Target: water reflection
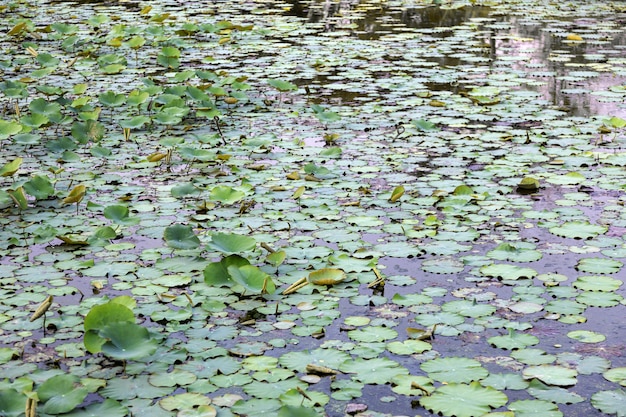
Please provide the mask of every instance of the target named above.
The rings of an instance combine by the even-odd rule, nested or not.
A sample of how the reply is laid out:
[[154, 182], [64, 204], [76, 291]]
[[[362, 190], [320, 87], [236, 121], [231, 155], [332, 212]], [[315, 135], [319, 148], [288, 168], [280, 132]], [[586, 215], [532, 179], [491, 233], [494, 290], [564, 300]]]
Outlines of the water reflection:
[[[562, 19], [536, 19], [498, 14], [486, 6], [467, 6], [456, 8], [446, 8], [433, 5], [417, 8], [392, 7], [385, 4], [355, 0], [290, 1], [291, 9], [288, 13], [320, 26], [327, 32], [338, 32], [365, 41], [382, 40], [389, 36], [416, 32], [422, 41], [432, 44], [432, 54], [423, 54], [424, 59], [443, 68], [472, 65], [477, 68], [486, 65], [494, 71], [505, 67], [517, 72], [526, 83], [509, 88], [523, 88], [540, 93], [549, 104], [567, 110], [570, 115], [583, 116], [598, 114], [626, 117], [626, 109], [619, 99], [597, 95], [598, 91], [606, 91], [612, 86], [626, 83], [624, 64], [626, 33], [619, 21], [619, 16], [607, 21], [590, 18]], [[579, 33], [584, 36], [585, 42], [567, 41], [567, 33]], [[342, 91], [334, 90], [332, 96], [346, 101], [353, 97], [341, 97]], [[461, 80], [453, 80], [447, 89], [454, 90]]]

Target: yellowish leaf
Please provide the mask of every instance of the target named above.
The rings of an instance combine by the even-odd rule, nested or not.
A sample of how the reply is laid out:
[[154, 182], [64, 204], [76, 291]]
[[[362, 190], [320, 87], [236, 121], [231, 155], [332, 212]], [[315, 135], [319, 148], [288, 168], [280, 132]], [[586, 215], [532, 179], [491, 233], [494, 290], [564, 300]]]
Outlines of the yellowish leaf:
[[85, 185], [80, 184], [80, 185], [75, 186], [70, 192], [62, 201], [63, 205], [67, 204], [80, 203], [84, 197], [86, 192], [86, 188]]
[[404, 194], [405, 190], [403, 186], [398, 186], [394, 188], [394, 189], [389, 200], [391, 202], [395, 202], [401, 198]]

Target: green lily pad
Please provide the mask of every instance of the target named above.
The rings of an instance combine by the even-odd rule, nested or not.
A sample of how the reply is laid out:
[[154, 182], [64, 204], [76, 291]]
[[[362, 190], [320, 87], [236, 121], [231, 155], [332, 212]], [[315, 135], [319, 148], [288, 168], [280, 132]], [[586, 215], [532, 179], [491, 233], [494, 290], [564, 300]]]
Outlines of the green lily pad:
[[523, 370], [523, 377], [529, 379], [536, 378], [548, 385], [567, 386], [571, 386], [576, 384], [577, 370], [572, 369], [561, 366], [549, 365], [539, 365], [535, 366], [530, 366]]
[[605, 391], [601, 391], [594, 393], [591, 397], [591, 402], [594, 407], [604, 413], [609, 414], [614, 414], [619, 417], [624, 416], [624, 410], [626, 410], [626, 392], [622, 388], [617, 390]]
[[611, 274], [619, 272], [623, 265], [623, 263], [619, 261], [610, 259], [602, 258], [582, 258], [578, 263], [576, 267], [577, 270], [582, 272], [596, 274]]
[[523, 333], [516, 332], [512, 329], [510, 329], [508, 334], [506, 335], [490, 337], [488, 340], [489, 343], [496, 347], [509, 350], [522, 349], [539, 343], [539, 340], [536, 336]]
[[439, 387], [429, 396], [425, 396], [420, 399], [420, 405], [434, 413], [451, 417], [472, 417], [481, 416], [491, 411], [491, 409], [503, 406], [508, 400], [507, 396], [503, 393], [491, 387], [483, 387], [477, 382], [473, 382], [469, 384], [453, 383]]
[[213, 201], [218, 201], [228, 205], [233, 204], [241, 200], [245, 197], [245, 193], [241, 191], [238, 191], [228, 186], [216, 186], [211, 190], [209, 198]]
[[37, 388], [37, 394], [41, 403], [43, 402], [42, 411], [49, 414], [57, 414], [66, 413], [75, 409], [86, 398], [88, 391], [83, 387], [76, 387], [79, 381], [78, 377], [67, 374], [61, 374], [48, 379]]
[[626, 387], [626, 367], [616, 367], [618, 368], [613, 368], [603, 373], [603, 376], [608, 380], [619, 384]]
[[480, 362], [473, 359], [458, 357], [445, 357], [434, 359], [423, 363], [419, 366], [433, 380], [449, 383], [468, 383], [472, 381], [480, 380], [488, 375], [488, 371], [481, 366]]
[[549, 401], [537, 400], [521, 400], [512, 402], [508, 407], [510, 410], [514, 411], [516, 417], [520, 416], [523, 417], [541, 416], [552, 417], [563, 417], [563, 413], [559, 409], [557, 405]]
[[555, 235], [565, 237], [577, 239], [591, 239], [596, 237], [601, 234], [606, 233], [609, 229], [605, 226], [595, 225], [588, 222], [573, 221], [575, 222], [567, 222], [560, 226], [550, 228], [549, 231]]
[[67, 417], [99, 417], [103, 416], [112, 417], [124, 417], [128, 415], [128, 409], [117, 401], [109, 398], [100, 403], [93, 403], [83, 409], [79, 409], [63, 415]]
[[120, 360], [137, 359], [151, 355], [156, 350], [158, 342], [152, 338], [146, 328], [131, 322], [123, 321], [108, 324], [99, 330], [98, 335], [107, 340], [101, 347], [101, 351], [107, 355]]
[[179, 249], [183, 250], [194, 249], [200, 246], [200, 239], [195, 235], [191, 226], [176, 224], [165, 228], [163, 238], [166, 242], [168, 246], [174, 249]]
[[18, 417], [23, 414], [25, 409], [27, 397], [24, 395], [13, 389], [2, 389], [0, 392], [0, 414], [7, 417]]
[[485, 276], [498, 278], [509, 281], [510, 280], [517, 280], [523, 278], [532, 278], [537, 275], [537, 271], [531, 268], [520, 267], [516, 265], [504, 264], [490, 264], [492, 265], [487, 265], [480, 268], [480, 272]]
[[225, 233], [215, 233], [211, 235], [211, 240], [207, 245], [208, 247], [221, 252], [230, 254], [248, 251], [254, 249], [256, 245], [256, 239], [244, 235]]

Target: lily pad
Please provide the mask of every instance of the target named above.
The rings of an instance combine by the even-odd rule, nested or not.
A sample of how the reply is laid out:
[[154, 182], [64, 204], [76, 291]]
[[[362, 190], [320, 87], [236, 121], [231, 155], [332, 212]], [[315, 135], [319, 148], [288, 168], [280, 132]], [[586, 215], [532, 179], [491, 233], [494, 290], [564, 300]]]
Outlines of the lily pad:
[[498, 408], [504, 405], [508, 400], [507, 396], [503, 393], [491, 387], [483, 387], [477, 382], [473, 382], [468, 384], [453, 383], [439, 387], [429, 396], [422, 397], [420, 400], [420, 405], [434, 413], [437, 413], [444, 416], [465, 417], [474, 417], [481, 416], [489, 412], [494, 408]]

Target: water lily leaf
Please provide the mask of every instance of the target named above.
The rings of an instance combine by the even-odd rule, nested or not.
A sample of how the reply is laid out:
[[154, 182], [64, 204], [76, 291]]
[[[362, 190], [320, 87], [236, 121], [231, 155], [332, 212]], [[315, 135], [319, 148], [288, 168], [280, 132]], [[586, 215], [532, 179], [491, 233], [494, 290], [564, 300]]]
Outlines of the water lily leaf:
[[582, 272], [596, 274], [611, 274], [619, 272], [623, 265], [623, 263], [619, 261], [610, 259], [600, 258], [582, 258], [578, 263], [576, 267], [577, 270]]
[[414, 340], [410, 339], [402, 342], [396, 341], [387, 344], [387, 350], [395, 354], [400, 355], [409, 355], [418, 353], [422, 353], [432, 349], [432, 345], [431, 344], [421, 340]]
[[[324, 415], [318, 412], [314, 409], [309, 407], [302, 406], [284, 405], [278, 411], [277, 417], [321, 417]], [[296, 390], [296, 397], [301, 395]]]
[[609, 277], [598, 275], [592, 276], [581, 276], [576, 279], [572, 284], [572, 286], [578, 289], [585, 291], [596, 291], [611, 292], [617, 290], [623, 283], [621, 280]]
[[101, 388], [99, 392], [106, 397], [121, 401], [136, 398], [149, 398], [149, 399], [162, 397], [171, 393], [173, 388], [169, 387], [156, 387], [148, 382], [148, 375], [141, 375], [128, 378], [114, 378], [107, 381], [107, 387]]
[[619, 294], [615, 293], [592, 291], [585, 291], [580, 294], [576, 297], [576, 301], [584, 304], [589, 306], [598, 307], [611, 307], [619, 305], [623, 301], [623, 297]]
[[534, 249], [534, 245], [521, 242], [518, 243], [514, 242], [511, 243], [505, 242], [499, 245], [494, 249], [488, 252], [487, 255], [491, 258], [504, 261], [521, 262], [531, 262], [539, 260], [543, 257], [542, 253]]
[[404, 194], [405, 190], [405, 188], [401, 185], [394, 188], [389, 199], [390, 202], [395, 202], [401, 198]]
[[224, 286], [232, 286], [234, 283], [228, 270], [229, 266], [234, 266], [239, 267], [251, 264], [248, 260], [238, 255], [230, 255], [217, 262], [210, 263], [204, 270], [204, 280], [207, 285]]
[[534, 416], [561, 417], [564, 415], [559, 410], [557, 405], [549, 401], [537, 400], [522, 400], [513, 402], [507, 407], [511, 410], [515, 412], [515, 417], [530, 417]]
[[429, 121], [422, 119], [418, 119], [420, 120], [414, 120], [410, 122], [415, 126], [417, 130], [424, 132], [428, 132], [436, 131], [440, 130], [437, 128], [436, 124]]
[[564, 175], [555, 175], [550, 177], [546, 179], [546, 182], [557, 185], [574, 185], [579, 184], [586, 180], [586, 177], [581, 174], [577, 172], [571, 172]]
[[123, 205], [112, 205], [104, 208], [103, 213], [106, 218], [113, 221], [114, 223], [122, 225], [134, 225], [140, 222], [140, 217], [129, 217], [129, 210], [127, 206]]
[[266, 81], [269, 85], [275, 88], [279, 91], [282, 92], [293, 91], [297, 90], [297, 86], [294, 84], [288, 81], [277, 79], [270, 79]]
[[211, 240], [207, 245], [208, 247], [221, 252], [230, 254], [240, 252], [250, 251], [256, 247], [256, 240], [250, 237], [237, 234], [223, 233], [215, 233], [211, 235]]
[[500, 278], [504, 280], [517, 280], [521, 278], [532, 278], [537, 275], [537, 271], [531, 268], [526, 268], [508, 264], [490, 264], [492, 265], [487, 265], [480, 268], [480, 272], [484, 275], [489, 277], [493, 277]]
[[110, 323], [99, 330], [98, 335], [107, 340], [101, 347], [101, 351], [105, 354], [119, 360], [138, 359], [150, 355], [155, 352], [158, 342], [151, 337], [147, 329], [134, 323], [126, 321], [119, 321]]
[[123, 417], [128, 415], [128, 409], [117, 401], [109, 398], [100, 403], [93, 403], [83, 409], [76, 410], [63, 415], [67, 417], [99, 417], [103, 416], [112, 417]]
[[510, 356], [515, 359], [525, 364], [531, 365], [535, 365], [548, 364], [552, 363], [556, 360], [556, 356], [548, 354], [543, 350], [539, 349], [519, 349], [511, 352]]
[[20, 123], [16, 122], [1, 120], [0, 118], [0, 140], [9, 138], [9, 137], [18, 133], [22, 130], [23, 126]]
[[227, 270], [233, 281], [243, 287], [246, 293], [259, 294], [264, 293], [271, 294], [275, 292], [276, 287], [269, 275], [264, 272], [254, 265], [250, 265], [236, 266], [232, 265], [228, 266]]
[[619, 384], [626, 387], [626, 367], [616, 367], [618, 368], [613, 368], [603, 373], [603, 376], [608, 380]]
[[365, 384], [378, 384], [382, 385], [391, 382], [393, 378], [399, 375], [408, 375], [408, 370], [400, 365], [396, 362], [384, 357], [371, 359], [358, 358], [352, 361], [347, 361], [340, 365], [340, 371], [353, 374], [353, 378]]
[[203, 191], [192, 183], [185, 183], [181, 184], [172, 187], [171, 192], [172, 196], [178, 198], [185, 197], [189, 195], [198, 195]]
[[526, 389], [529, 385], [528, 381], [524, 380], [522, 376], [517, 373], [490, 373], [490, 375], [480, 381], [481, 385], [491, 387], [498, 390], [510, 389], [511, 390], [519, 390]]
[[342, 282], [347, 278], [346, 274], [343, 270], [335, 268], [324, 268], [319, 270], [313, 271], [308, 275], [308, 281], [313, 284], [318, 285], [334, 285], [338, 283]]
[[427, 373], [430, 378], [437, 381], [451, 383], [465, 383], [482, 379], [488, 375], [488, 371], [477, 361], [473, 359], [458, 357], [442, 357], [425, 362], [420, 365], [420, 368]]
[[341, 351], [333, 349], [324, 349], [320, 348], [311, 351], [307, 350], [290, 352], [282, 355], [279, 360], [281, 366], [300, 372], [305, 372], [308, 365], [314, 365], [320, 367], [334, 369], [338, 369], [342, 363], [350, 359], [350, 355]]
[[443, 312], [454, 313], [468, 317], [477, 317], [488, 316], [492, 314], [496, 311], [496, 307], [489, 304], [483, 304], [468, 300], [455, 300], [443, 304], [441, 308]]
[[280, 266], [285, 260], [286, 258], [286, 253], [284, 250], [280, 250], [271, 253], [266, 256], [266, 260], [272, 265], [276, 267]]
[[379, 326], [370, 326], [360, 329], [352, 330], [348, 332], [348, 337], [353, 340], [360, 342], [381, 342], [389, 340], [396, 338], [398, 334], [396, 330], [390, 328]]
[[528, 346], [539, 344], [539, 340], [536, 336], [523, 333], [514, 332], [511, 328], [508, 335], [496, 336], [489, 338], [488, 342], [494, 346], [503, 349], [511, 350], [518, 349], [522, 349]]
[[13, 389], [2, 389], [0, 392], [0, 415], [8, 417], [18, 417], [24, 414], [24, 409], [25, 411], [27, 397], [21, 393]]
[[232, 204], [239, 201], [245, 197], [245, 192], [235, 190], [228, 186], [216, 186], [211, 190], [210, 195], [210, 200], [214, 201], [218, 201], [227, 204]]
[[37, 393], [39, 400], [43, 403], [42, 412], [50, 414], [59, 414], [71, 411], [84, 401], [88, 393], [87, 389], [83, 387], [76, 387], [79, 381], [78, 377], [67, 374], [61, 374], [50, 378], [41, 384], [37, 389]]
[[176, 410], [181, 410], [193, 408], [198, 406], [207, 405], [211, 404], [211, 399], [204, 395], [197, 393], [182, 393], [163, 398], [159, 401], [159, 405], [165, 409], [169, 411]]
[[303, 390], [306, 388], [307, 384], [296, 378], [287, 379], [275, 382], [269, 382], [254, 381], [244, 386], [243, 389], [247, 394], [259, 398], [279, 398], [288, 391], [297, 387]]
[[166, 242], [168, 246], [174, 249], [181, 249], [183, 250], [194, 249], [200, 246], [200, 239], [195, 235], [191, 226], [176, 224], [165, 228], [163, 238]]
[[597, 409], [606, 414], [614, 414], [620, 417], [624, 417], [624, 410], [626, 410], [626, 392], [622, 388], [617, 390], [607, 391], [599, 391], [592, 395], [591, 400], [592, 405]]
[[507, 396], [503, 393], [491, 387], [483, 387], [477, 382], [473, 382], [469, 384], [453, 383], [439, 387], [429, 396], [425, 396], [420, 399], [420, 405], [434, 413], [438, 413], [444, 416], [455, 417], [472, 417], [481, 416], [487, 413], [493, 408], [497, 408], [503, 406], [508, 400]]
[[528, 191], [529, 192], [533, 192], [537, 191], [540, 187], [540, 184], [538, 180], [532, 177], [524, 177], [518, 184], [517, 186], [518, 190]]
[[585, 400], [583, 397], [566, 389], [559, 387], [553, 387], [546, 385], [537, 379], [531, 379], [528, 389], [528, 392], [536, 398], [540, 400], [550, 401], [555, 403], [572, 404], [581, 402]]
[[523, 370], [523, 374], [524, 378], [529, 379], [536, 378], [549, 385], [566, 386], [576, 385], [577, 379], [576, 381], [577, 371], [572, 369], [561, 366], [549, 365], [539, 365], [535, 366], [530, 366]]
[[62, 205], [69, 204], [80, 203], [84, 197], [86, 193], [86, 185], [81, 184], [74, 187], [66, 197], [62, 199]]
[[5, 177], [14, 175], [17, 171], [21, 165], [23, 161], [23, 158], [19, 157], [17, 158], [16, 158], [12, 161], [5, 164], [0, 168], [0, 176]]
[[598, 225], [594, 225], [588, 222], [575, 221], [573, 222], [567, 222], [560, 226], [550, 228], [549, 231], [558, 236], [579, 239], [590, 239], [595, 237], [608, 231], [608, 227]]
[[239, 415], [246, 415], [264, 417], [264, 416], [273, 417], [277, 415], [277, 410], [279, 410], [282, 405], [280, 401], [274, 398], [263, 398], [259, 399], [255, 398], [243, 400], [238, 401], [231, 407], [231, 411]]

